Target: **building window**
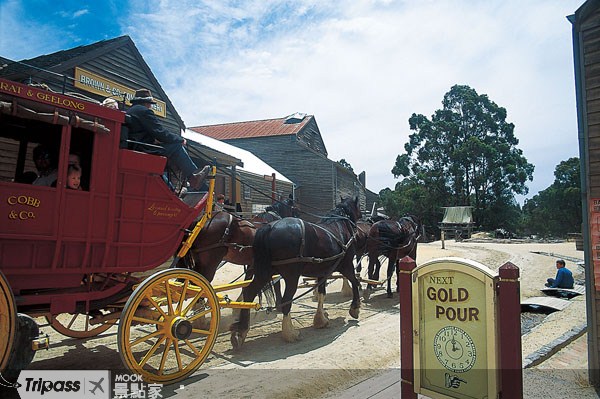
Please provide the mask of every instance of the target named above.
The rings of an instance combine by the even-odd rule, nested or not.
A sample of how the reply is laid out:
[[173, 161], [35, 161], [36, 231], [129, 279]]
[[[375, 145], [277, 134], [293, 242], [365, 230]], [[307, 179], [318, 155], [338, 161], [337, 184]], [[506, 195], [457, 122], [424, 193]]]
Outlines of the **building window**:
[[244, 184], [243, 187], [243, 198], [244, 200], [248, 200], [251, 199], [251, 187], [248, 185]]

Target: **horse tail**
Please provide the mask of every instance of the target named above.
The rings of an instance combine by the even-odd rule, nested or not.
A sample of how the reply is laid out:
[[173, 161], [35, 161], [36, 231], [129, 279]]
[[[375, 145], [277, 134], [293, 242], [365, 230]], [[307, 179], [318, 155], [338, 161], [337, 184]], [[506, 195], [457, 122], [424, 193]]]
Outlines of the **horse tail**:
[[254, 256], [254, 265], [255, 275], [257, 279], [268, 280], [272, 275], [271, 252], [270, 239], [270, 235], [272, 228], [271, 224], [265, 224], [257, 230], [255, 236], [253, 244]]

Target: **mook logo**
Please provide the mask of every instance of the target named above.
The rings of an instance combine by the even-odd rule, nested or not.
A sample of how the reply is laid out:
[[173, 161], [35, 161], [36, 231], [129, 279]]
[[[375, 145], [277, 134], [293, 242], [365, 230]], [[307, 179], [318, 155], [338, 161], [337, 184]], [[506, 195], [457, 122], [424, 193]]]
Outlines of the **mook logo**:
[[28, 399], [81, 398], [110, 399], [110, 379], [108, 370], [22, 370], [18, 379], [18, 386], [17, 391], [22, 399]]

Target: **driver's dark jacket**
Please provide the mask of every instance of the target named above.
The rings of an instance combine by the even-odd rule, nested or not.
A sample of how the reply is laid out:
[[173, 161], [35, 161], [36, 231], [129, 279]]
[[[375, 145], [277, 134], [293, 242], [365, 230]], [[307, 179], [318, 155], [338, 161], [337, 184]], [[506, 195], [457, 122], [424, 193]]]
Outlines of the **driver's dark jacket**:
[[[166, 130], [162, 125], [159, 119], [152, 110], [140, 104], [135, 104], [127, 112], [128, 117], [126, 119], [128, 130], [128, 140], [151, 144], [155, 144], [155, 141], [165, 144], [174, 143], [183, 143], [183, 138]], [[142, 146], [133, 144], [130, 148], [147, 152], [152, 152]]]

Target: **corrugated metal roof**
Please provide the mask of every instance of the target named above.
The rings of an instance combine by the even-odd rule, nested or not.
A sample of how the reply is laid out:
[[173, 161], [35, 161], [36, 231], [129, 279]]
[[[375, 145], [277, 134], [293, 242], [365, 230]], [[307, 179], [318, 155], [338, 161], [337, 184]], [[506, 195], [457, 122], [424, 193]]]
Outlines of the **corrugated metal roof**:
[[193, 131], [218, 140], [236, 139], [254, 137], [262, 137], [286, 135], [294, 135], [299, 133], [313, 117], [312, 115], [306, 115], [300, 120], [298, 116], [303, 114], [292, 114], [293, 118], [287, 117], [264, 120], [237, 122], [222, 124], [191, 127]]

